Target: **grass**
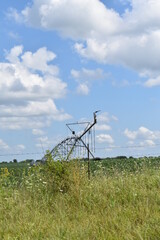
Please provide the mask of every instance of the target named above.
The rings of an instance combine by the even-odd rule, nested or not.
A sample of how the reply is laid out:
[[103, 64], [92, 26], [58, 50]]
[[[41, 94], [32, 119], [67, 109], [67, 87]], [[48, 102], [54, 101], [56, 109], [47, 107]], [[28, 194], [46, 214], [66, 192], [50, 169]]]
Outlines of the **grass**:
[[15, 162], [6, 163], [8, 162], [4, 163], [5, 162], [1, 163], [0, 164], [0, 174], [2, 173], [3, 169], [7, 168], [10, 174], [11, 172], [12, 174], [13, 175], [18, 177], [21, 176], [24, 171], [27, 172], [30, 165], [29, 163], [25, 162], [13, 163]]
[[47, 167], [42, 166], [31, 169], [27, 175], [24, 173], [16, 185], [10, 175], [1, 175], [0, 188], [0, 239], [10, 240], [19, 239], [29, 240], [32, 239], [38, 240], [42, 239], [49, 240], [59, 240], [63, 239], [70, 240], [82, 240], [86, 239], [97, 240], [134, 240], [156, 240], [160, 239], [160, 230], [159, 226], [160, 220], [160, 168], [156, 165], [143, 165], [143, 169], [138, 167], [134, 172], [127, 169], [123, 171], [111, 168], [112, 171], [105, 170], [103, 164], [97, 163], [97, 168], [95, 169], [90, 181], [88, 182], [85, 165], [74, 164], [72, 163], [62, 165], [60, 164], [55, 165], [51, 163]]
[[115, 173], [115, 171], [120, 172], [121, 172], [125, 171], [134, 173], [134, 172], [142, 170], [147, 167], [147, 168], [152, 169], [154, 168], [155, 169], [160, 167], [160, 157], [148, 157], [150, 158], [145, 157], [143, 158], [123, 158], [112, 158], [104, 159], [100, 161], [91, 161], [91, 169], [92, 173], [96, 172], [99, 168], [104, 170], [104, 172], [106, 172], [110, 174], [113, 173]]

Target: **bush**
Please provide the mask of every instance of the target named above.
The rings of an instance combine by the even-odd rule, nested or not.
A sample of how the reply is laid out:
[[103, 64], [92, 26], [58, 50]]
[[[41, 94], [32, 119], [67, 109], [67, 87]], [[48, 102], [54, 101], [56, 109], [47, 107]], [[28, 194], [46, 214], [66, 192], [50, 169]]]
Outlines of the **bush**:
[[20, 187], [26, 189], [30, 192], [34, 193], [34, 195], [37, 194], [48, 194], [55, 195], [60, 192], [63, 193], [67, 193], [75, 183], [77, 180], [80, 181], [85, 179], [83, 175], [84, 169], [81, 164], [81, 168], [80, 169], [80, 164], [76, 160], [68, 162], [66, 161], [54, 161], [50, 152], [47, 152], [46, 157], [45, 155], [46, 162], [45, 160], [44, 164], [35, 165], [29, 168], [27, 172], [24, 171], [22, 175], [18, 180], [18, 181], [17, 185], [22, 186]]
[[71, 161], [70, 163], [65, 161], [54, 161], [52, 157], [50, 152], [47, 152], [46, 157], [46, 161], [44, 165], [39, 166], [40, 170], [40, 171], [45, 182], [46, 182], [48, 191], [53, 192], [55, 193], [60, 191], [65, 192], [67, 191], [70, 185], [70, 181], [71, 181], [70, 177], [71, 169]]

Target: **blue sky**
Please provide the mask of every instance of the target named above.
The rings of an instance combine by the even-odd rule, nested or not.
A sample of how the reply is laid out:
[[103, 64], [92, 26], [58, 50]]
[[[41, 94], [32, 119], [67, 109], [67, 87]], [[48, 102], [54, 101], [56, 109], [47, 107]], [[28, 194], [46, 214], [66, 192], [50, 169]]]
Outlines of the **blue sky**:
[[43, 150], [52, 149], [55, 145], [69, 134], [64, 124], [84, 119], [92, 121], [92, 115], [95, 110], [102, 110], [98, 115], [98, 123], [96, 129], [96, 149], [95, 156], [110, 156], [125, 155], [129, 156], [160, 155], [160, 128], [159, 124], [160, 112], [160, 97], [159, 93], [160, 79], [160, 2], [155, 0], [102, 0], [47, 0], [13, 1], [8, 0], [0, 2], [0, 161], [8, 161], [14, 158], [21, 160], [28, 158], [40, 159], [43, 155]]

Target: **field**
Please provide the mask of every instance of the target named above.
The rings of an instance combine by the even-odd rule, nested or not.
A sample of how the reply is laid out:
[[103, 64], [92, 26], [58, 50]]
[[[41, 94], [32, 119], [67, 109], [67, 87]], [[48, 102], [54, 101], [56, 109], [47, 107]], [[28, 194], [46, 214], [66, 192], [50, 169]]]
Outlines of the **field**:
[[64, 239], [68, 240], [72, 239], [109, 240], [140, 240], [144, 239], [149, 240], [156, 240], [160, 239], [160, 196], [159, 192], [160, 188], [160, 158], [122, 159], [108, 159], [101, 161], [91, 161], [91, 177], [88, 181], [87, 168], [87, 162], [74, 161], [69, 163], [63, 162], [53, 162], [49, 155], [47, 164], [31, 167], [24, 163], [7, 164], [5, 165], [0, 164], [1, 171], [0, 184], [0, 239], [12, 240], [17, 239], [22, 239], [27, 240], [34, 239], [38, 240], [42, 239], [51, 240]]

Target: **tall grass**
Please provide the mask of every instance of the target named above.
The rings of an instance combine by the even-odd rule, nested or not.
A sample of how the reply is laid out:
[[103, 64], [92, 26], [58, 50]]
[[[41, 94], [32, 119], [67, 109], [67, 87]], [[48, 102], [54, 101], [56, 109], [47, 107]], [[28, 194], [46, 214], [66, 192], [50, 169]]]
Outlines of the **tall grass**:
[[89, 181], [87, 177], [87, 170], [85, 166], [77, 162], [65, 163], [55, 163], [50, 159], [46, 165], [33, 168], [27, 173], [22, 174], [22, 178], [14, 180], [11, 175], [4, 171], [0, 179], [0, 239], [12, 240], [16, 239], [33, 240], [38, 240], [42, 239], [47, 240], [56, 240], [60, 239], [73, 240], [89, 239], [94, 240], [100, 239], [109, 240], [140, 240], [144, 239], [149, 240], [156, 240], [160, 239], [160, 169], [156, 168], [143, 167], [143, 171], [138, 170], [133, 172], [127, 171], [117, 171], [116, 168], [114, 172], [105, 174], [103, 166], [99, 166], [98, 170], [94, 174]]

